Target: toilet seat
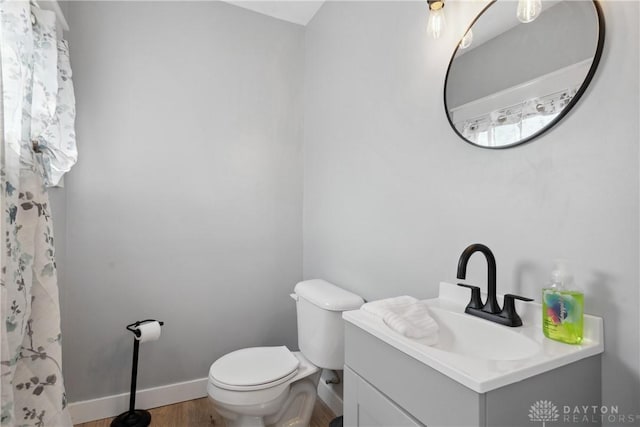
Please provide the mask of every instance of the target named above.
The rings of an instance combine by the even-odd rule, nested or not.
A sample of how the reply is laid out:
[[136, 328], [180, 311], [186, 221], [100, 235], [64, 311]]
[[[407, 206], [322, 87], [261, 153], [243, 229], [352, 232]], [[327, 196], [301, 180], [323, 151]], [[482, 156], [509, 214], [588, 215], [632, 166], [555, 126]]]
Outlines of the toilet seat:
[[220, 388], [235, 391], [251, 391], [267, 389], [285, 383], [295, 376], [298, 372], [299, 360], [285, 345], [276, 347], [257, 347], [241, 349], [227, 354], [214, 362], [211, 366], [209, 374], [210, 382]]
[[228, 406], [226, 407], [250, 406], [264, 407], [268, 402], [275, 402], [287, 395], [291, 385], [297, 381], [317, 375], [319, 376], [319, 368], [315, 366], [310, 362], [299, 352], [290, 353], [297, 359], [299, 364], [292, 377], [278, 382], [278, 384], [272, 383], [264, 384], [253, 390], [236, 386], [237, 390], [231, 390], [229, 384], [222, 384], [222, 387], [215, 384], [210, 371], [209, 379], [207, 387], [208, 393], [210, 397], [219, 403]]

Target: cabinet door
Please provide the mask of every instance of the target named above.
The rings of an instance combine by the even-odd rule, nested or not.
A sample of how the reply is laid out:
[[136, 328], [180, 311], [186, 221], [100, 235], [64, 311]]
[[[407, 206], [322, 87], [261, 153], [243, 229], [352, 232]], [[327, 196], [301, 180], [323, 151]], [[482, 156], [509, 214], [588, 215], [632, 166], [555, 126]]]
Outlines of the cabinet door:
[[376, 389], [360, 377], [352, 370], [345, 366], [344, 375], [345, 388], [344, 403], [344, 425], [351, 427], [414, 427], [422, 425], [405, 412], [399, 407]]

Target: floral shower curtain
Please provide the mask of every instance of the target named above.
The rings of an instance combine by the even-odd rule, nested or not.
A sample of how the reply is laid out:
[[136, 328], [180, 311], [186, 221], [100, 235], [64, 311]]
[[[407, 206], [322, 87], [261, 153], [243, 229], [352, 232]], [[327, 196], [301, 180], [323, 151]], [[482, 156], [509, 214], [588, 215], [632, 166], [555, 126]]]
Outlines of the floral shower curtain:
[[2, 238], [0, 280], [0, 326], [1, 330], [0, 353], [0, 425], [5, 426], [72, 426], [67, 408], [61, 366], [60, 316], [52, 223], [46, 186], [57, 184], [63, 174], [75, 163], [77, 157], [74, 129], [75, 110], [67, 43], [56, 39], [55, 13], [39, 9], [36, 3], [19, 0], [0, 0], [0, 90], [0, 119], [2, 139], [0, 146], [0, 234]]

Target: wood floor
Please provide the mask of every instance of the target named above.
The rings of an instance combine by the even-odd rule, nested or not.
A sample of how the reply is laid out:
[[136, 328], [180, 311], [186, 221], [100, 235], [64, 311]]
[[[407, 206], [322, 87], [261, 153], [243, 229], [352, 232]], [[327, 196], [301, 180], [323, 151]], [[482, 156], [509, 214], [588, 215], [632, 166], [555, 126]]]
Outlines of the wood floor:
[[[213, 412], [207, 398], [204, 398], [156, 408], [149, 410], [152, 416], [151, 427], [212, 427], [210, 426], [224, 427], [223, 421], [219, 415]], [[319, 399], [317, 398], [311, 421], [310, 427], [327, 427], [331, 420], [336, 417], [329, 408]], [[75, 427], [109, 427], [112, 420], [112, 417], [107, 419], [99, 420], [75, 425]]]

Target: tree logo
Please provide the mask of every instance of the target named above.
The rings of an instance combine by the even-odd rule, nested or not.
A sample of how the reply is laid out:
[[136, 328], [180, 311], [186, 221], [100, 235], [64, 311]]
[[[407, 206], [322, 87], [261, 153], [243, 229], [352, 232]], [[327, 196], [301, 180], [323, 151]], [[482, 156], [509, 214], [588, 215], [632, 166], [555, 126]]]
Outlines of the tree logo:
[[557, 421], [559, 417], [559, 413], [557, 407], [550, 401], [545, 400], [541, 400], [534, 403], [531, 407], [529, 411], [529, 417], [530, 421], [535, 422], [542, 422], [542, 426], [545, 427], [546, 423], [550, 421], [553, 422]]

